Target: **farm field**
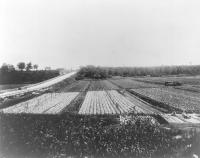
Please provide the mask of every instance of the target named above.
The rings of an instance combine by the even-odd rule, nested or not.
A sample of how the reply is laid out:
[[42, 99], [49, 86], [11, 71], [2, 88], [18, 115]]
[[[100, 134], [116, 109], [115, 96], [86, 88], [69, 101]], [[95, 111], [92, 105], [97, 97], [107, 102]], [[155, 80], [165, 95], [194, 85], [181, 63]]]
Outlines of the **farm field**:
[[130, 78], [126, 78], [122, 79], [114, 79], [116, 80], [112, 79], [108, 80], [113, 83], [114, 84], [115, 84], [120, 87], [125, 89], [138, 88], [147, 88], [154, 87], [158, 87], [158, 85], [154, 84], [145, 83], [137, 81], [135, 81]]
[[188, 76], [174, 77], [176, 76], [170, 77], [164, 76], [162, 77], [148, 77], [136, 78], [132, 78], [135, 80], [147, 82], [152, 83], [159, 84], [163, 84], [167, 81], [177, 81], [182, 83], [183, 84], [195, 85], [199, 85], [200, 83], [200, 76]]
[[179, 88], [175, 87], [163, 87], [159, 88], [165, 91], [169, 91], [168, 92], [177, 94], [184, 95], [191, 97], [196, 97], [194, 98], [200, 99], [200, 94], [195, 92], [190, 91], [182, 89], [178, 87]]
[[159, 109], [161, 108], [157, 109], [153, 106], [150, 104], [149, 104], [141, 99], [131, 94], [126, 92], [122, 94], [129, 100], [134, 103], [136, 109], [140, 108], [140, 113], [138, 111], [138, 114], [146, 114], [152, 115], [153, 113], [153, 115], [157, 114], [161, 114], [163, 113], [162, 111], [164, 110]]
[[[182, 90], [164, 86], [136, 81], [130, 78], [122, 78], [118, 79], [114, 79], [104, 80], [79, 80], [65, 85], [67, 86], [61, 88], [58, 93], [48, 93], [30, 100], [22, 102], [8, 108], [2, 110], [7, 113], [11, 112], [16, 113], [59, 113], [63, 108], [67, 112], [74, 112], [79, 114], [92, 115], [99, 114], [97, 115], [119, 114], [132, 112], [136, 113], [147, 114], [151, 114], [170, 113], [173, 111], [179, 112], [183, 110], [187, 112], [200, 112], [200, 97], [198, 93]], [[126, 89], [158, 102], [162, 104], [158, 106], [157, 103], [151, 102], [147, 102], [141, 98], [132, 94], [127, 93], [124, 89]], [[61, 108], [57, 110], [53, 110], [55, 105]], [[61, 104], [58, 106], [57, 104]]]
[[199, 85], [185, 85], [181, 86], [174, 87], [177, 89], [186, 90], [184, 91], [194, 92], [198, 94], [199, 96], [200, 94], [200, 89]]
[[69, 105], [72, 100], [77, 96], [79, 92], [71, 92], [67, 93], [47, 93], [24, 102], [16, 104], [16, 105], [6, 108], [2, 109], [2, 112], [5, 113], [14, 113], [12, 114], [27, 113], [38, 114], [42, 113], [47, 114], [57, 114], [61, 112], [65, 107]]
[[200, 93], [200, 76], [188, 76], [186, 77], [149, 77], [137, 78], [133, 78], [133, 80], [145, 83], [154, 84], [160, 85], [161, 86], [165, 84], [165, 82], [170, 81], [176, 81], [182, 83], [182, 85], [180, 86], [176, 86], [173, 88], [180, 89], [191, 92]]
[[119, 87], [113, 84], [107, 80], [93, 80], [91, 81], [90, 82], [90, 86], [88, 90], [90, 91], [101, 90], [106, 90], [119, 89]]
[[78, 81], [77, 81], [65, 87], [60, 90], [62, 92], [78, 92], [85, 91], [86, 88], [90, 85], [90, 81], [86, 80], [80, 80]]
[[[84, 157], [94, 156], [98, 157], [103, 154], [106, 157], [126, 157], [124, 156], [135, 157], [141, 154], [145, 157], [159, 157], [165, 153], [165, 157], [169, 157], [183, 151], [193, 140], [194, 145], [192, 150], [198, 152], [199, 150], [195, 148], [199, 143], [199, 135], [193, 134], [189, 136], [181, 130], [173, 130], [174, 127], [169, 130], [169, 126], [186, 125], [191, 124], [200, 125], [200, 116], [195, 114], [186, 119], [180, 114], [173, 115], [172, 111], [176, 111], [176, 109], [185, 110], [190, 113], [195, 112], [200, 112], [200, 98], [197, 93], [192, 92], [159, 85], [136, 81], [130, 78], [118, 78], [105, 80], [81, 80], [69, 82], [65, 82], [58, 85], [56, 92], [51, 91], [38, 94], [32, 98], [18, 103], [9, 107], [0, 109], [0, 132], [4, 137], [1, 138], [0, 149], [0, 156], [8, 155], [13, 158], [17, 155], [21, 158], [27, 157], [32, 158], [32, 154], [45, 157], [59, 157], [60, 155], [72, 157]], [[135, 92], [168, 106], [159, 106], [154, 102], [148, 102], [131, 92]], [[176, 136], [182, 137], [185, 139], [175, 139]], [[179, 147], [174, 148], [174, 144]], [[164, 145], [165, 150], [162, 151]], [[182, 144], [182, 147], [177, 145]], [[15, 153], [12, 155], [8, 154]]]
[[90, 115], [103, 114], [121, 114], [130, 112], [134, 111], [135, 113], [142, 112], [143, 112], [141, 108], [138, 107], [136, 110], [135, 104], [127, 99], [122, 95], [116, 91], [115, 90], [112, 90], [108, 91], [88, 91], [85, 99], [79, 111], [79, 114], [86, 114]]
[[171, 92], [169, 91], [163, 90], [160, 88], [148, 88], [142, 89], [143, 88], [139, 89], [132, 89], [132, 91], [133, 91], [140, 94], [141, 95], [148, 97], [159, 102], [161, 102], [170, 106], [183, 110], [187, 112], [200, 112], [200, 102], [199, 98], [193, 97], [187, 96], [189, 95], [185, 95], [178, 93]]

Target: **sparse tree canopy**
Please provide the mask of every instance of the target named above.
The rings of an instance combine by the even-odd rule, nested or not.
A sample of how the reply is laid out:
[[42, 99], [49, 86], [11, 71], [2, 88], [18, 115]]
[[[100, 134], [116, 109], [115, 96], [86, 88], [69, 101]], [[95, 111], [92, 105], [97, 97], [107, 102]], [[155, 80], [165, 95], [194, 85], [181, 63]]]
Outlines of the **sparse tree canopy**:
[[1, 72], [3, 73], [15, 71], [15, 67], [12, 65], [4, 63], [1, 67]]
[[36, 64], [34, 64], [33, 67], [36, 71], [38, 69], [38, 65]]
[[25, 63], [23, 62], [19, 62], [17, 65], [17, 66], [21, 71], [25, 69]]
[[33, 67], [31, 62], [30, 62], [26, 64], [26, 71], [30, 71]]
[[1, 65], [1, 72], [6, 73], [4, 72], [8, 72], [8, 68], [9, 69], [7, 64], [6, 63], [3, 63], [2, 67]]

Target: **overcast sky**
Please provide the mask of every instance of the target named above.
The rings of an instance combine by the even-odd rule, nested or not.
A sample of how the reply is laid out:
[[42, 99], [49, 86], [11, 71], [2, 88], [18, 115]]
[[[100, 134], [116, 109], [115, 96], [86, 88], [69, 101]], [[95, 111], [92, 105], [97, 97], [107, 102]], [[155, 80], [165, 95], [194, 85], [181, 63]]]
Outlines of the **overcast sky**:
[[42, 67], [46, 66], [57, 67], [64, 67], [69, 68], [84, 65], [117, 66], [144, 66], [167, 65], [179, 65], [200, 64], [200, 0], [184, 0], [0, 0], [0, 65], [4, 62], [15, 65], [20, 61], [30, 62], [38, 64]]

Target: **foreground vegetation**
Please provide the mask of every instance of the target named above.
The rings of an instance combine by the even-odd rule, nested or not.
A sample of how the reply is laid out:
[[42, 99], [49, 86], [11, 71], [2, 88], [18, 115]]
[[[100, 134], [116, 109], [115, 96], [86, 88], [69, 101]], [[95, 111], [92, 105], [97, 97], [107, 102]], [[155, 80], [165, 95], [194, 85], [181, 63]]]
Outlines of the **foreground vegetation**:
[[1, 157], [18, 158], [31, 158], [36, 157], [41, 158], [50, 157], [48, 158], [59, 157], [65, 157], [69, 156], [74, 157], [138, 157], [160, 157], [158, 158], [167, 157], [190, 157], [194, 154], [200, 155], [198, 148], [200, 145], [200, 135], [194, 131], [186, 133], [182, 131], [162, 129], [157, 126], [152, 124], [148, 121], [137, 119], [134, 124], [121, 125], [117, 125], [115, 117], [86, 117], [75, 115], [65, 114], [60, 116], [50, 115], [0, 115], [0, 149]]

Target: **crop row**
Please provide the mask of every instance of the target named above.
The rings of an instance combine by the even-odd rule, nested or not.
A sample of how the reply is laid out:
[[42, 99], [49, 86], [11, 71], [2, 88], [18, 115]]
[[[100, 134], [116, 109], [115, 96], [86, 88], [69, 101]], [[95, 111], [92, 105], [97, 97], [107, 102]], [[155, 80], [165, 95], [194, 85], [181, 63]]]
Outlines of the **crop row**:
[[55, 114], [61, 112], [65, 107], [69, 105], [72, 100], [78, 95], [78, 92], [71, 92], [69, 93], [47, 93], [40, 96], [32, 99], [15, 105], [4, 109], [2, 109], [3, 114], [4, 113], [38, 113]]
[[188, 97], [189, 95], [190, 98], [193, 97], [197, 99], [198, 100], [200, 100], [200, 94], [195, 92], [185, 90], [179, 87], [174, 87], [176, 88], [170, 87], [164, 87], [159, 89], [162, 89], [160, 90], [166, 91], [170, 93], [173, 93], [181, 95], [185, 97]]
[[85, 89], [89, 86], [90, 82], [91, 81], [82, 80], [78, 80], [80, 81], [77, 81], [67, 86], [63, 89], [60, 91], [65, 92], [76, 92], [85, 91]]
[[124, 94], [126, 97], [128, 99], [136, 105], [136, 111], [137, 109], [138, 113], [149, 114], [159, 114], [163, 113], [159, 110], [155, 109], [155, 107], [152, 107], [152, 105], [135, 96], [125, 92]]
[[176, 108], [187, 111], [188, 112], [199, 112], [200, 110], [200, 100], [197, 98], [189, 96], [183, 95], [179, 93], [172, 92], [160, 89], [161, 88], [147, 88], [143, 89], [133, 89], [131, 90], [142, 95], [150, 98], [159, 102], [161, 102]]
[[[137, 78], [137, 80], [138, 80], [151, 83], [163, 84], [167, 81], [176, 81], [180, 82], [184, 84], [195, 85], [199, 85], [200, 83], [200, 76], [183, 76], [181, 77], [155, 77]], [[134, 79], [136, 79], [135, 77]]]
[[137, 112], [135, 105], [135, 104], [130, 101], [125, 97], [116, 91], [115, 90], [111, 90], [109, 91], [88, 91], [86, 95], [85, 99], [79, 111], [79, 114], [95, 115], [96, 114], [121, 114], [133, 111]]
[[93, 80], [90, 82], [90, 86], [89, 91], [104, 90], [108, 90], [119, 89], [119, 87], [113, 84], [107, 80]]
[[124, 79], [110, 80], [111, 82], [121, 87], [122, 88], [126, 88], [124, 89], [129, 88], [146, 88], [157, 87], [159, 86], [155, 84], [151, 84], [138, 81], [135, 81], [130, 78], [126, 78]]

